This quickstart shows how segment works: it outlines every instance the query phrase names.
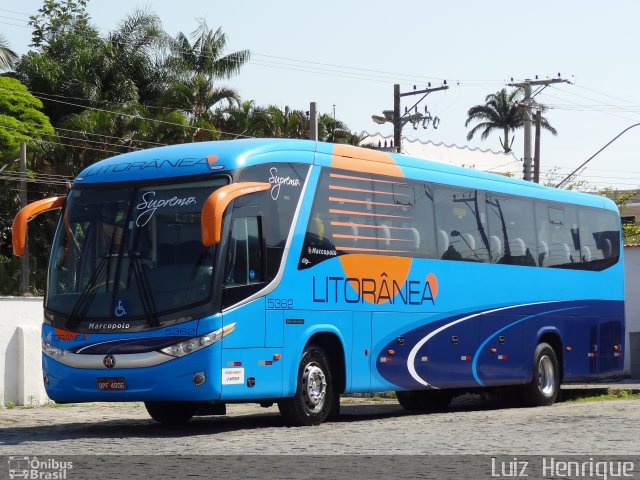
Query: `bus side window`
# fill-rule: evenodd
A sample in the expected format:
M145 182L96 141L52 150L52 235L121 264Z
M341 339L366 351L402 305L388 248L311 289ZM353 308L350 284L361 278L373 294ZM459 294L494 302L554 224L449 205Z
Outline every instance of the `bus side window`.
M534 226L534 207L532 201L524 198L491 194L487 194L487 204L489 215L489 241L491 249L491 258L494 263L528 266L537 266L539 256L538 251L539 247Z
M585 208L581 208L579 212L581 263L582 268L590 270L602 270L616 263L619 256L619 238L618 219L616 213Z
M536 201L535 206L538 243L541 254L538 258L543 262L541 266L562 268L579 269L583 268L581 259L580 236L578 225L578 216L576 207L564 204L549 204Z
M438 238L438 257L445 260L458 260L478 262L487 262L489 258L489 249L486 225L487 216L485 207L484 192L476 190L435 187L434 192L435 218L435 226Z

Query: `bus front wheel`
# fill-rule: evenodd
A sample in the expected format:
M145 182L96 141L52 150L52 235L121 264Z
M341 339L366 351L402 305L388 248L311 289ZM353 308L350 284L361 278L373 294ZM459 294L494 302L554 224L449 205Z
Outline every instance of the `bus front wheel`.
M152 419L162 424L183 424L187 422L193 417L199 405L195 402L145 402L145 406Z
M337 411L335 403L337 399L334 390L333 381L330 368L324 352L318 345L308 345L305 350L300 360L296 393L294 397L281 399L277 404L286 424L294 426L302 426L317 425L323 422L331 415L336 415Z
M548 343L541 343L535 348L532 378L531 382L523 387L522 391L524 403L528 406L547 406L553 404L558 397L560 386L560 376L557 357L553 348Z

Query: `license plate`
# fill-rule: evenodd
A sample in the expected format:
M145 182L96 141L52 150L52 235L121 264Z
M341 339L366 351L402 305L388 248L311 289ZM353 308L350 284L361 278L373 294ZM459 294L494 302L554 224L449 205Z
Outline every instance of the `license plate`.
M110 377L106 378L97 378L97 385L99 390L127 390L125 379L122 377Z

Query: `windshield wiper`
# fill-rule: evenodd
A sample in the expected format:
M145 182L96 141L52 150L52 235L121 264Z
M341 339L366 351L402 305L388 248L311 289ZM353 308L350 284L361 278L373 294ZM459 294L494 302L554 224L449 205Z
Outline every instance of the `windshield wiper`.
M108 254L101 259L96 268L90 277L84 289L80 295L73 308L64 326L68 329L72 329L77 328L81 320L86 314L95 295L96 289L96 282L107 264L111 258L111 254Z
M144 269L139 260L137 252L129 252L130 263L129 264L129 278L132 270L135 274L136 282L145 314L147 318L147 325L150 327L155 327L159 326L159 322L151 289L149 286L148 278Z

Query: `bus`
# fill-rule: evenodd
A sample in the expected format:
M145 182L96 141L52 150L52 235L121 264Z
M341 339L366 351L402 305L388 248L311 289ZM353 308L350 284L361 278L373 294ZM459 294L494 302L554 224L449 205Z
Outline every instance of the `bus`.
M50 257L42 333L43 375L48 396L56 402L143 401L152 419L162 423L184 423L196 415L224 414L227 403L254 402L267 407L276 403L287 425L315 425L338 416L341 394L394 391L402 407L415 412L446 408L456 394L483 389L517 391L525 405L551 405L558 397L560 384L621 375L623 364L624 296L621 224L615 204L606 198L550 188L511 178L370 149L303 140L245 139L168 146L123 154L92 164L79 174L66 195L33 202L18 213L13 224L14 254L23 254L28 220L43 211L61 209Z

